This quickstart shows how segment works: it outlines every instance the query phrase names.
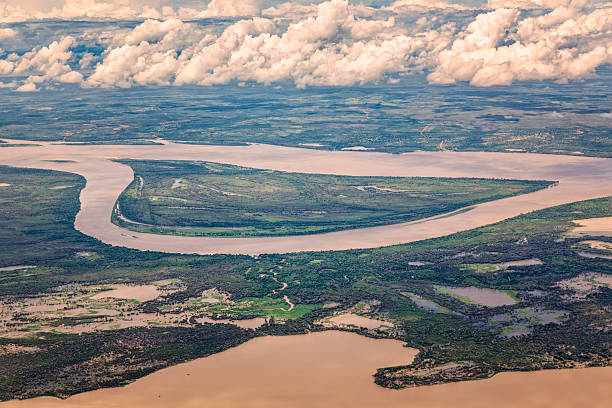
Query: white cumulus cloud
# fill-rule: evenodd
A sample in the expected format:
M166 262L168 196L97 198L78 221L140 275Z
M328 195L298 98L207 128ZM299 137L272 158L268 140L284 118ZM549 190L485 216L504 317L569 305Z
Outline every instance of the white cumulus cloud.
M31 85L28 84L40 83L51 80L67 83L81 83L83 80L83 76L80 72L73 71L67 62L72 56L72 52L68 49L74 44L75 40L72 36L68 36L59 41L54 41L47 46L36 48L20 56L14 54L10 55L8 59L0 62L0 73L7 75L29 75L24 84L20 89L29 91L33 90Z
M211 0L201 8L181 7L181 1L168 2L174 6L162 5L158 1L150 0L63 0L38 1L26 0L24 1L6 0L0 2L0 22L13 22L46 19L112 19L117 20L151 18L159 19L172 18L191 18L249 16L259 14L261 0Z
M37 89L36 85L32 82L26 82L26 83L20 86L15 90L18 92L33 92L37 91Z
M298 86L319 85L348 85L376 80L388 72L402 71L410 66L422 68L427 58L427 51L450 42L449 32L424 32L417 36L408 36L401 27L396 27L394 18L378 19L358 19L346 0L332 0L318 5L316 15L305 17L291 24L284 30L279 32L274 20L259 17L240 21L230 25L217 37L208 35L193 43L186 43L179 47L170 38L185 38L187 34L177 35L178 31L193 32L195 26L177 21L167 22L148 21L135 29L126 39L124 44L109 51L88 81L90 85L107 85L129 86L133 84L193 84L207 85L225 83L231 81L254 81L264 83L291 80ZM151 38L155 41L132 41L132 37Z
M84 86L118 87L195 84L204 86L232 82L255 82L268 84L287 80L299 87L314 86L345 86L381 80L396 81L399 76L425 72L430 83L447 84L464 81L476 86L507 85L517 81L544 80L569 81L589 77L599 66L612 63L612 4L540 0L530 3L535 9L525 10L522 5L488 10L470 10L438 0L399 0L390 7L377 9L360 5L349 4L348 0L329 0L316 5L285 3L259 12L259 1L211 1L202 11L183 8L148 9L150 13L159 15L132 28L113 31L111 38L104 42L106 49L101 55L84 52L77 59L71 50L76 44L91 41L91 34L65 37L21 55L0 56L0 75L29 76L26 82L43 87L45 81L79 83ZM251 13L261 14L208 26L196 22L188 23L177 17ZM74 10L67 5L96 4L96 15L123 13L120 7L111 9L100 5L109 1L95 0L66 0L61 12ZM120 4L134 5L127 0Z
M479 86L506 85L516 81L551 79L561 81L580 79L590 74L600 65L612 62L612 8L595 9L584 13L578 8L559 7L539 17L520 18L520 13L514 9L500 9L484 14L479 15L453 43L450 49L442 51L439 55L437 66L429 76L429 80L436 83L452 83L458 81L466 81Z

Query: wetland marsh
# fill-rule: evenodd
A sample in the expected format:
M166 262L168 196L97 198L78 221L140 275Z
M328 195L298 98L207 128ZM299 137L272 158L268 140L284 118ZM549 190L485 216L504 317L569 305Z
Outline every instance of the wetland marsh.
M574 200L578 195L598 197L593 176L609 172L606 160L541 158L538 175L554 181L553 173L560 174L558 187L477 205L472 211L410 223L410 228L423 226L424 237L439 237L409 244L369 249L242 256L226 255L203 256L175 254L186 241L193 247L214 238L236 245L244 240L268 240L282 237L240 238L168 237L127 231L109 223L114 199L134 178L126 166L107 160L97 147L77 154L70 145L49 148L49 156L62 161L44 162L32 152L15 150L12 159L24 166L61 167L64 172L2 167L1 178L11 185L0 190L2 236L8 244L1 249L0 292L3 334L0 338L0 362L9 369L0 378L3 399L36 397L47 393L64 397L95 389L126 384L164 367L221 352L252 339L289 339L272 336L340 329L378 338L393 339L420 351L410 366L373 367L362 381L369 381L375 395L396 395L380 387L401 388L485 378L498 372L609 365L610 351L605 340L609 333L609 259L579 256L585 240L606 248L610 240L604 236L568 237L577 216L596 218L610 215L610 198L599 198L541 210L498 221L524 208L535 209ZM384 161L392 175L434 173L437 177L457 166L407 154ZM515 302L497 302L486 308L437 291L435 287L484 289L489 293L513 294ZM106 244L82 233L100 227L107 242L109 224L125 241L150 249L154 242L164 243L164 252L144 252ZM131 293L107 297L120 288L150 293L139 301ZM567 176L565 166L585 165L582 176ZM493 167L469 167L474 175L494 175ZM376 234L360 236L364 246L378 245ZM332 234L372 231L364 228L311 236L320 240ZM165 146L147 146L144 151L128 149L119 155L128 156ZM71 163L61 158L66 152L77 155ZM82 172L87 175L87 188L84 178L64 171ZM419 236L408 233L401 238L408 241ZM518 166L512 175L527 176ZM490 220L494 223L464 231ZM14 211L14 202L22 203L19 211ZM121 188L103 189L118 182ZM288 156L284 166L295 166ZM101 173L110 167L120 172ZM495 265L474 268L465 265ZM45 370L45 379L36 373Z
M377 0L233 0L0 0L0 43L0 138L0 190L0 408L337 408L550 408L608 408L612 397L612 84L612 2L519 0L440 2Z

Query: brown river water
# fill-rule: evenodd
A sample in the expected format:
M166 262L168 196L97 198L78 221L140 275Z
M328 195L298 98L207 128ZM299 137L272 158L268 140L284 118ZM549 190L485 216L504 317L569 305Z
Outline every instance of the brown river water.
M612 180L612 159L515 153L451 152L418 152L395 155L375 152L324 151L266 145L230 146L189 145L169 143L162 146L86 146L43 143L43 146L26 146L0 149L0 164L22 167L42 168L67 171L83 175L88 181L81 194L82 207L75 221L75 228L108 244L138 249L166 252L207 254L218 253L251 254L366 248L398 244L442 236L496 222L526 212L575 201L612 195L612 183L606 183L601 180ZM438 217L405 223L311 235L249 238L173 237L125 230L111 223L111 213L116 199L133 179L133 173L130 167L108 160L114 158L173 160L203 160L266 169L301 172L369 176L412 176L541 179L559 181L557 186L536 192L480 204L470 211L443 218ZM74 162L53 162L48 160L70 160Z
M552 407L559 408L574 407L605 408L612 400L612 367L569 370L555 370L525 373L501 373L491 379L399 390L388 390L374 384L372 377L378 367L411 363L417 350L403 347L401 342L393 340L375 340L347 332L328 331L297 336L257 338L237 347L218 354L155 372L125 387L99 390L76 395L66 400L46 397L0 404L2 408L153 408L181 407L224 408L228 407L253 408L319 407L324 408L350 407L355 408L407 408L418 407L429 408Z
M83 175L88 184L81 194L82 207L75 222L76 229L110 244L144 250L184 253L232 253L251 254L377 247L436 237L488 224L531 211L565 203L612 195L612 178L612 159L514 153L415 152L398 155L370 152L335 152L264 145L236 146L197 146L170 143L162 146L83 146L42 143L42 146L26 146L0 149L0 164L67 171ZM2 407L34 408L155 407L379 407L559 407L608 407L612 399L612 367L523 373L503 373L486 380L423 387L398 391L385 389L375 385L371 376L379 367L409 364L417 351L392 340L375 340L349 333L329 331L299 336L258 338L222 353L158 371L127 386L84 393L65 400L46 397L29 400L0 403ZM367 176L475 177L555 180L559 185L541 191L482 204L467 212L445 217L392 225L302 236L247 238L172 237L128 231L112 224L109 219L117 197L134 178L129 166L111 162L112 158L167 160L203 160L273 170ZM59 163L48 160L71 160L75 162Z

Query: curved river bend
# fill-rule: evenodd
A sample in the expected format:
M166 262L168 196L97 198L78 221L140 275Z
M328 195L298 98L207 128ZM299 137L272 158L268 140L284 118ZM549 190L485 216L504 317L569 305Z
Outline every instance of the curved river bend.
M219 253L240 254L285 253L303 251L338 250L377 247L410 242L442 236L496 222L524 213L556 205L582 200L612 195L612 184L603 181L612 179L612 159L515 153L417 152L396 155L372 152L324 151L264 145L232 146L187 145L170 143L163 145L106 145L90 146L43 143L39 146L8 147L0 149L0 163L13 166L59 170L80 174L87 179L87 184L81 193L81 209L75 220L75 228L108 244L136 249L176 253L211 254ZM470 211L443 218L435 217L429 219L397 224L311 235L245 238L189 237L159 235L129 231L111 223L111 214L117 197L133 181L133 173L130 167L110 160L116 159L168 160L201 160L272 170L364 176L447 177L473 177L552 180L560 182L557 186L536 192L480 204ZM55 162L49 160L69 160L72 162Z

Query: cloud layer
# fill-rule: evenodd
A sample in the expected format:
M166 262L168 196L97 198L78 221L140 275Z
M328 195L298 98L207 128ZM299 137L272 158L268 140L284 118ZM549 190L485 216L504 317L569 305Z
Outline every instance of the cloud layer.
M597 9L584 14L577 8L558 7L551 12L540 17L520 18L520 13L514 9L501 9L478 16L458 37L449 49L439 53L436 69L427 78L433 83L452 83L456 81L467 81L477 86L506 85L515 81L553 79L563 81L579 79L593 72L595 68L603 64L612 62L612 8Z
M160 2L151 0L74 0L26 1L5 0L0 2L0 22L14 22L47 19L115 19L113 20L152 18L176 18L191 19L211 17L219 17L250 16L259 12L260 0L210 0L205 7L180 7L181 1L173 1L168 4L179 4L179 6L159 6Z
M10 54L0 60L0 75L11 76L27 75L27 79L17 84L23 92L37 89L37 85L50 81L79 83L83 86L119 87L192 84L207 85L252 81L266 84L290 80L297 86L344 86L381 80L395 80L400 76L424 71L430 83L444 84L466 81L476 86L508 85L515 81L550 79L560 81L578 80L592 74L598 66L612 63L612 5L543 0L541 4L529 1L530 11L514 8L474 11L461 6L447 6L441 1L401 0L388 7L377 9L351 5L345 0L333 0L312 6L287 3L258 12L259 2L214 0L202 11L179 11L193 16L260 13L256 17L237 19L216 33L201 24L185 22L176 18L177 10L165 10L174 18L164 18L158 13L129 31L115 33L101 57L85 54L77 64L73 49L79 39L69 36L22 55ZM98 0L68 0L61 12L82 10L85 2L98 4L97 15L122 13L121 8L106 9ZM490 0L505 5L511 5L518 0ZM94 71L84 75L82 69L95 63ZM16 34L7 32L7 38Z

